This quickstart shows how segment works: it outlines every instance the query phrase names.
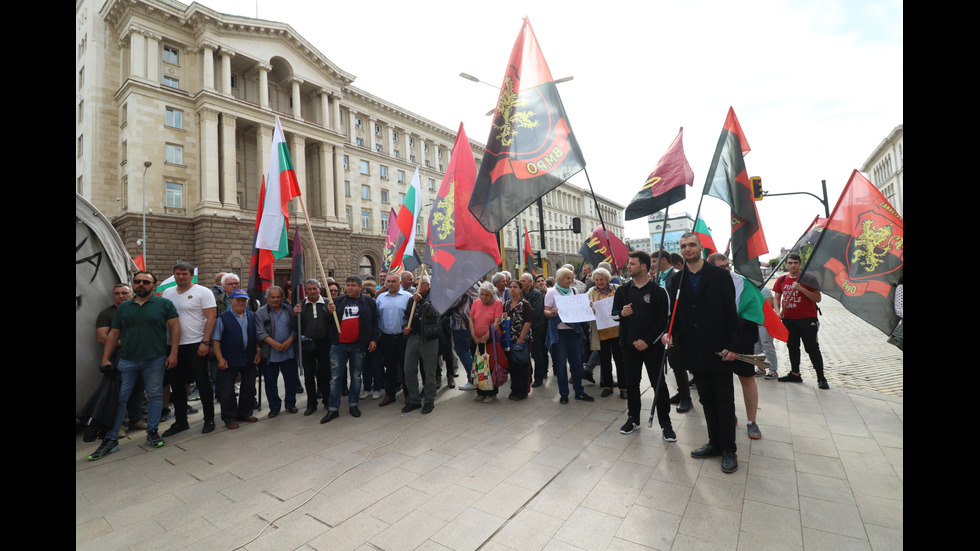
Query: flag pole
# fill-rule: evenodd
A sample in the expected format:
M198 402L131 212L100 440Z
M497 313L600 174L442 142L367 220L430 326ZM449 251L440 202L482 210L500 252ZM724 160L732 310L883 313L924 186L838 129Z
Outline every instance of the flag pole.
M662 390L662 386L665 380L667 363L667 347L665 346L661 364L658 374L658 378L656 384L652 386L654 391L653 400L647 426L652 428L655 409L656 409L657 397ZM664 220L661 235L660 245L657 252L657 282L659 286L660 264L661 255L664 250L665 236L669 211L669 204L664 210ZM675 297L674 305L676 309L676 297Z
M296 197L299 201L300 207L308 229L311 241L320 272L322 281L326 285L327 282L325 272L319 251L308 215L301 195ZM339 320L339 319L335 310L333 316L338 332L341 330ZM329 304L333 304L334 302L329 292L329 288L327 288L326 298L327 298Z
M411 329L411 326L417 302L413 300L409 318L407 326L408 329ZM426 275L425 265L421 263L420 267L421 271L420 278Z
M793 251L789 251L780 258L780 262L777 264L763 283L759 288L765 287L775 274L778 270L785 262L786 256ZM797 241L797 243L812 229L814 225L819 219L819 215L817 215L814 220L807 228Z
M583 168L596 209L597 214L605 236L607 248L613 261L614 269L618 275L620 267L615 257L615 255L609 236L609 232L604 223L599 205L591 181L589 177L587 168Z

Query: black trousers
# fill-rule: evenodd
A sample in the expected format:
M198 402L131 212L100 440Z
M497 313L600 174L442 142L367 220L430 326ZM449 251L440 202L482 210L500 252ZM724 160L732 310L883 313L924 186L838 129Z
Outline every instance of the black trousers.
M308 398L307 407L313 407L318 405L317 397L318 393L322 395L322 403L326 408L330 390L330 372L331 368L330 357L330 339L326 337L321 339L313 341L314 347L304 346L302 353L304 376L305 392Z
M542 328L538 330L532 329L531 333L532 339L532 347L531 352L534 365L533 380L540 381L548 377L549 370L549 363L547 347L545 346L546 334L546 329Z
M695 370L698 392L703 410L709 438L709 442L723 451L736 452L735 433L735 424L736 420L734 394L733 375L732 371L717 373Z
M626 367L628 408L630 418L638 422L641 414L640 385L642 377L642 365L646 364L647 373L652 387L656 387L658 381L659 369L663 360L664 348L663 344L658 342L642 351L636 350L632 344L625 344L622 349ZM666 428L672 427L669 415L670 411L669 397L666 385L661 374L659 392L655 392L656 396L656 406L658 421L661 427Z
M818 376L818 381L824 381L823 363L822 356L819 348L818 337L819 323L818 318L790 319L784 319L783 322L788 331L787 345L792 372L800 373L801 356L800 343L802 342L805 349Z
M385 383L385 392L387 397L394 398L397 392L402 386L405 378L404 367L407 339L404 334L388 334L382 333L379 339L379 346L383 359Z
M174 407L174 415L176 422L187 423L187 416L188 398L186 385L193 381L198 389L205 421L214 421L214 392L210 380L207 367L207 357L198 356L199 343L179 345L177 366L165 372L165 383L171 386L171 403Z

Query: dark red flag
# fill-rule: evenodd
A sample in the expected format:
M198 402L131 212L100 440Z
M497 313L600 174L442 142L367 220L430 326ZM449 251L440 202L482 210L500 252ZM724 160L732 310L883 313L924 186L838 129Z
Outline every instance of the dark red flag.
M822 292L838 300L850 311L885 333L890 334L899 321L894 309L894 294L897 283L903 276L903 220L875 186L855 169L850 178L807 261L805 271L815 277Z
M475 177L475 163L472 150L462 124L460 124L452 154L435 202L432 207L430 216L423 262L432 267L431 282L431 303L442 314L476 282L499 263L499 251L493 234L486 231L477 223L472 231L487 234L497 257L485 250L462 250L456 244L458 228L473 221L473 216L464 203L460 205L459 199L461 195L467 197L471 194ZM474 241L481 243L488 240L476 232Z
M605 261L614 266L615 270L618 271L629 262L629 250L623 242L610 231L607 240L606 233L600 224L584 242L580 249L579 254L583 256L584 261L596 266L601 262Z
M731 243L733 264L737 271L757 285L761 285L763 278L757 258L768 252L766 242L744 163L743 156L750 151L749 145L731 106L719 138L711 165L709 169L703 193L721 199L731 206Z
M694 173L689 164L684 153L682 140L683 128L681 128L677 136L651 172L640 191L636 194L625 210L625 220L631 220L656 213L679 201L685 199L686 193L685 185L692 186L694 179Z
M526 225L524 228L524 262L526 266L528 266L532 275L536 275L533 252L531 247L531 243Z
M566 115L553 79L530 24L526 17L508 62L484 155L469 206L470 210L486 230L497 233L514 217L536 200L584 168L585 162ZM464 235L462 245L469 243L469 235Z

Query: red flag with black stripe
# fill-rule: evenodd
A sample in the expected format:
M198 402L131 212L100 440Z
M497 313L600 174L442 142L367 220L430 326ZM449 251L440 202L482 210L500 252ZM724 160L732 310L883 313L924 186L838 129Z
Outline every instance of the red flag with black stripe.
M737 271L758 286L764 281L757 258L768 252L766 241L743 159L744 155L750 151L750 147L731 106L718 141L711 165L709 169L703 193L721 199L731 206L731 244L733 265Z
M528 266L532 274L533 275L537 275L535 269L534 259L534 255L531 247L531 243L527 227L525 225L524 230L524 262L526 266Z
M431 209L423 262L432 267L430 301L438 312L443 313L476 282L499 263L499 251L496 247L494 235L486 231L477 222L472 230L475 242L492 244L490 250L465 250L458 247L457 238L460 227L473 221L473 216L458 199L469 196L472 191L475 177L475 160L462 124L460 124L452 154L435 202ZM490 251L496 252L496 258Z
M584 168L585 162L567 117L553 79L528 19L525 18L508 62L485 151L468 208L487 231L498 232L513 218L536 200ZM465 246L470 237L463 235L459 246Z
M875 186L858 171L854 170L807 261L804 271L814 276L822 293L835 298L853 313L887 334L891 334L899 320L894 308L894 295L897 283L903 278L903 220Z

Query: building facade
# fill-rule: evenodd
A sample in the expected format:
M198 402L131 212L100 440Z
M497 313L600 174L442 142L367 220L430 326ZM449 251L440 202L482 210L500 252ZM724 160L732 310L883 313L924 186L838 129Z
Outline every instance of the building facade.
M378 273L389 211L400 206L415 170L419 168L424 206L434 201L455 141L455 132L352 85L356 77L337 66L287 24L219 13L197 3L187 5L171 0L77 0L76 11L76 190L109 217L133 257L141 253L142 221L146 217L147 268L165 275L179 258L199 266L203 283L217 271L232 271L247 280L259 192L263 175L267 174L275 117L279 115L303 198L291 201L290 225L304 224L304 213L310 220L327 276ZM587 209L576 187L566 184L550 193L548 216L556 225L574 209ZM289 277L290 259L276 262L277 284ZM621 207L608 202L605 207L622 229ZM424 209L419 221L419 247L423 244L428 215ZM307 254L307 276L319 277L316 262ZM483 145L470 141L478 165L483 157ZM313 244L304 230L303 247L311 252ZM561 239L562 250L578 248Z
M687 212L681 212L673 214L664 221L664 213L661 211L648 217L648 227L651 251L658 251L663 233L664 249L671 253L680 253L679 240L684 233L693 231L695 226L693 218Z
M903 149L903 125L899 124L891 132L878 146L862 166L860 170L868 177L900 215L904 217L904 181L903 170L904 166Z

